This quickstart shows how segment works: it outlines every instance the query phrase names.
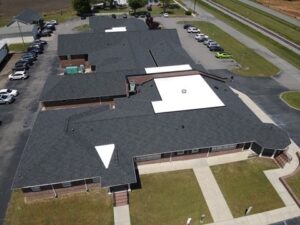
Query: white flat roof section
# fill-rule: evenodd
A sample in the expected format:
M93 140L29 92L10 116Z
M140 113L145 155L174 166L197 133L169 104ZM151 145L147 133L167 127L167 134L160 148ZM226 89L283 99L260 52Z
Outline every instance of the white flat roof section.
M110 29L106 29L105 32L126 32L127 31L126 27L113 27Z
M182 65L165 66L159 67L155 67L145 68L146 74L161 73L168 72L172 72L185 71L192 70L191 66L188 64L184 64Z
M190 76L185 76L154 79L156 85L160 95L162 99L161 101L153 101L152 104L155 113L163 113L168 112L189 110L198 109L217 107L225 106L223 102L219 98L203 78L202 76L198 75L192 75Z
M95 148L106 169L108 168L114 151L115 147L115 145L113 144L109 144L107 145L103 145L95 146Z

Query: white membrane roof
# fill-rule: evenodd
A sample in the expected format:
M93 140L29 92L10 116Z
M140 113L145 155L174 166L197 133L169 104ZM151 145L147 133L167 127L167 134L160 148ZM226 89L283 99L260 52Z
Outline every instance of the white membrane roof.
M110 29L106 29L105 32L126 32L127 31L126 27L113 27Z
M202 76L198 75L189 75L191 76L186 76L162 78L154 79L156 85L162 100L160 101L152 101L152 105L155 113L159 113L188 110L208 108L225 106L223 102L219 98L203 78Z
M114 151L115 147L115 145L113 144L106 144L108 145L103 145L95 146L95 148L106 169L108 168Z
M185 71L192 70L191 66L188 64L185 64L181 65L167 66L157 67L153 67L145 68L146 74L160 73L169 72Z

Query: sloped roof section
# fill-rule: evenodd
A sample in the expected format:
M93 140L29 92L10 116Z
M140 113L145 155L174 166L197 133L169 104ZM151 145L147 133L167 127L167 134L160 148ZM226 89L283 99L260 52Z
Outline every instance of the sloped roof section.
M14 18L15 21L19 21L27 24L32 24L37 22L42 19L41 15L38 12L31 9L27 9L23 10L20 14L15 17Z

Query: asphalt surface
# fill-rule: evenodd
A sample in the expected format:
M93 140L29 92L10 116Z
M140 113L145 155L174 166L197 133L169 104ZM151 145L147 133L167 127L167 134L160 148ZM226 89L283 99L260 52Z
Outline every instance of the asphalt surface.
M279 97L281 93L289 90L273 79L269 78L264 78L244 77L236 75L227 70L209 70L211 73L225 77L229 77L234 76L233 81L228 83L232 87L246 94L266 113L270 116L277 125L287 132L292 140L300 147L300 111L295 109L291 108L284 103Z

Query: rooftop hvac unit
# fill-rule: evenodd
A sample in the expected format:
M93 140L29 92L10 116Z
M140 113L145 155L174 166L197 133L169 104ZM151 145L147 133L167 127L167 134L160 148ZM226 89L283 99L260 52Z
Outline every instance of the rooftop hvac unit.
M136 91L136 85L135 81L130 81L129 84L129 93L135 93Z

